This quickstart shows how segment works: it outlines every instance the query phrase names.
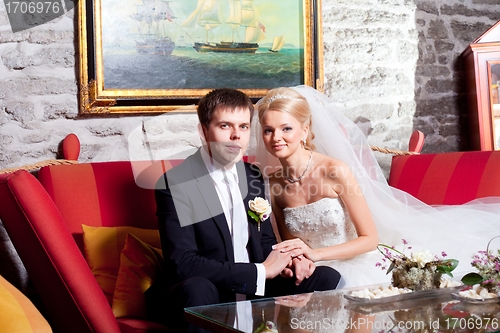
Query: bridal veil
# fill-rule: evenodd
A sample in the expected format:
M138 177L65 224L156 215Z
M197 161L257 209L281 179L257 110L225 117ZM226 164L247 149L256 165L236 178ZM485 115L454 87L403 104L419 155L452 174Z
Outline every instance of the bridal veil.
M373 215L379 233L380 243L403 249L402 239L406 240L415 250L428 250L441 257L444 251L448 258L458 259L460 263L455 272L456 277L474 270L470 264L473 255L479 250L485 250L489 239L500 234L500 198L493 197L480 199L458 206L430 206L404 192L389 186L365 136L358 126L336 109L332 100L325 95L310 87L300 86L293 88L308 100L312 116L312 129L315 135L313 142L318 152L343 161L348 164L360 185ZM266 175L280 167L279 161L266 151L262 138L258 117L254 117L253 127L256 140L256 163ZM354 259L352 265L375 265L376 262L358 261ZM363 267L351 267L356 270ZM374 277L374 283L379 281ZM410 251L406 250L408 256Z

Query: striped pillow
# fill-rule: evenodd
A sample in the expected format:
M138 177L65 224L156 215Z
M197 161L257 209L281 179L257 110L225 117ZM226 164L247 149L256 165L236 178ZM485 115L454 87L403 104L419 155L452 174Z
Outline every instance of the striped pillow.
M0 277L0 333L49 333L53 331L48 323L28 298L1 276Z

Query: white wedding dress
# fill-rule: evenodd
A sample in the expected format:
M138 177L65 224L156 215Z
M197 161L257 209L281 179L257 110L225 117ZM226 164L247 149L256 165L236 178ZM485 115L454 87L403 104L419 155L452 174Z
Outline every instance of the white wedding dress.
M458 259L460 263L453 273L458 278L475 269L471 266L472 256L480 250L485 250L489 240L493 237L500 235L500 197L482 198L463 205L455 206L429 206L405 192L389 186L368 142L362 131L353 122L338 111L334 101L325 95L306 85L292 88L307 99L311 111L312 123L311 128L315 135L313 143L319 153L344 161L350 168L362 189L376 225L379 236L379 242L403 250L403 238L412 249L406 248L405 254L410 255L411 251L428 250L441 258L446 251L447 258ZM325 199L300 207L286 208L284 212L286 223L292 234L300 238L314 248L326 246L344 242L354 237L352 224L343 209L341 201L336 199ZM382 260L382 254L376 250L350 259L317 263L332 266L341 273L345 282L345 287L370 285L382 282L390 282L390 276L374 265ZM282 167L279 160L268 153L262 140L262 135L258 117L254 117L253 129L255 141L249 150L255 149L256 163L266 176ZM500 244L495 243L491 250L496 251Z
M324 198L315 202L302 206L283 209L283 213L285 224L292 235L302 240L312 249L330 246L343 243L353 239L357 237L356 231L340 198ZM388 275L379 267L375 266L376 262L380 262L382 254L376 250L369 253L361 255L351 259L343 260L322 261L315 264L320 265L325 265L335 268L343 276L339 287L349 287L366 285L374 283L390 282L390 275Z
M357 237L356 231L353 225L341 199L337 198L323 198L317 201L301 206L283 209L283 213L285 224L292 235L301 239L311 248L320 248L342 243ZM313 297L305 306L298 308L290 308L290 317L300 323L321 323L321 325L316 325L312 331L316 333L331 332L344 332L348 330L352 313L347 308L349 302L340 292L329 295L327 299ZM375 262L380 261L381 255L377 250L349 260L337 260L316 262L317 265L324 265L332 267L341 273L342 277L339 288L344 288L372 284L375 274L379 282L390 281L390 276L386 275L379 267L375 267ZM363 263L365 267L360 270L359 263Z

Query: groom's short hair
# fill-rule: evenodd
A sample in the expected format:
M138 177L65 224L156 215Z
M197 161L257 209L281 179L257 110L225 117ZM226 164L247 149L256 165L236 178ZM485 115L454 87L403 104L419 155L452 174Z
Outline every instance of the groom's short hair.
M203 97L201 99L198 104L197 111L200 124L208 128L213 114L218 108L228 109L232 111L238 108L249 109L250 113L250 120L252 119L254 111L254 107L252 102L248 95L238 90L229 88L219 88L211 91Z

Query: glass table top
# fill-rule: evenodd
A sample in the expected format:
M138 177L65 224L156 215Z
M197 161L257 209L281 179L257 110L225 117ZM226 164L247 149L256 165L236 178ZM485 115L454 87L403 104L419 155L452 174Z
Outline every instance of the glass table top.
M273 298L188 308L185 309L186 320L215 332L240 332L253 333L267 323L275 330L265 330L261 332L312 332L316 333L329 332L477 332L500 332L500 303L490 303L481 304L460 301L453 298L452 294L457 292L457 288L450 288L428 291L421 294L407 294L403 297L388 298L384 300L362 301L348 299L344 296L359 288L352 288Z

